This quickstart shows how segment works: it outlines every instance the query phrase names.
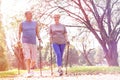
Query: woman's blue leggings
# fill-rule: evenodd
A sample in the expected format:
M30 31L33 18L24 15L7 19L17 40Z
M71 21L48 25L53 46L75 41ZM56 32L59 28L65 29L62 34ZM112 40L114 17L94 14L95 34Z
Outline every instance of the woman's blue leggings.
M57 61L57 65L59 66L62 66L62 59L65 47L65 44L61 44L53 43L53 48L57 58L56 57Z

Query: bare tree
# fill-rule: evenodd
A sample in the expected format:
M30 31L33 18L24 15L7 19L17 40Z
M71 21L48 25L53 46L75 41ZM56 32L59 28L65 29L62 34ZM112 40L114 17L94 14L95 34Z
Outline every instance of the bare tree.
M77 35L75 40L76 42L76 46L79 51L82 55L86 61L87 64L91 66L93 65L92 63L93 61L89 58L92 57L90 58L94 57L89 55L91 55L91 51L95 50L94 49L93 46L89 46L94 43L93 42L92 40L91 42L90 36L90 32L88 30L84 30L83 32L82 30L82 33L78 35ZM79 36L79 37L78 38L78 36ZM81 47L80 48L80 46L81 46Z
M67 12L68 15L74 18L80 22L80 23L82 22L86 27L86 28L90 30L99 42L101 45L104 51L105 55L105 57L110 67L111 66L117 66L119 65L118 62L117 58L118 60L117 44L119 40L120 36L119 34L120 32L120 25L119 27L120 21L120 16L118 15L119 11L118 2L119 4L118 0L113 1L111 0L103 0L101 1L95 0L97 1L93 0L71 0L71 3L68 3L68 5L74 8L77 7L80 14L78 14L72 11L67 8L59 6L58 7L66 12ZM93 24L91 18L95 23L95 25ZM102 1L103 1L105 2L103 3ZM98 29L97 31L95 30Z
M119 66L118 62L118 58L117 45L120 38L120 19L119 12L120 14L120 1L118 0L61 0L63 1L55 0L44 0L43 2L45 3L43 11L39 9L43 9L42 8L38 9L40 10L40 16L42 20L43 15L45 20L45 14L49 16L46 16L46 19L51 17L51 14L56 11L58 11L65 14L74 19L81 24L85 24L83 25L91 32L92 32L95 37L98 41L102 47L105 55L105 57L110 67L111 66Z

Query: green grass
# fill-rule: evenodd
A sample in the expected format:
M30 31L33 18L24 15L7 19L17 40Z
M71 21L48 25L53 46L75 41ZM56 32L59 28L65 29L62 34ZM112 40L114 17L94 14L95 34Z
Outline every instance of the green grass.
M87 74L92 74L90 75L95 74L102 74L100 73L105 74L120 74L120 67L107 67L103 66L105 67L101 66L78 66L74 67L68 68L68 74L78 74L79 75L84 74L82 75ZM0 78L13 77L17 76L18 74L18 70L16 69L12 69L14 70L4 71L0 71ZM20 74L22 74L26 72L26 70L20 70ZM44 70L48 70L51 68L44 68L46 69L42 69ZM39 71L39 69L34 70L37 71Z
M73 67L68 69L69 74L70 73L74 73L85 74L101 74L99 73L106 74L120 74L120 67L109 67L103 66L105 67L101 66L83 66L79 67Z
M14 76L18 75L18 70L17 69L13 69L13 70L4 71L0 71L0 78L10 77L14 77ZM25 72L25 70L20 70L20 72L21 74Z
M0 71L0 78L13 77L17 76L18 74L18 69L14 69L12 70L4 71ZM20 74L26 73L28 71L24 70L20 70ZM49 67L45 67L41 70L50 70L50 68ZM35 71L39 71L41 69L35 69Z

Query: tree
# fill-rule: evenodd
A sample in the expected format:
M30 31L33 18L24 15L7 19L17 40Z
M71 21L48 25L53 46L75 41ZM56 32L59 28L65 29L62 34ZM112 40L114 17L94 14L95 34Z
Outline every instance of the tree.
M95 45L93 43L94 39L90 37L94 35L91 35L89 31L87 29L83 29L85 30L81 31L81 34L80 32L77 36L76 34L76 40L74 37L75 41L73 42L76 42L75 45L76 46L78 50L84 58L87 64L87 65L92 66L94 65L94 61L93 54L95 54L95 49L93 48L96 48L92 45ZM79 36L79 37L78 38L78 36Z
M118 62L118 58L117 45L120 38L120 25L119 27L120 21L120 15L119 17L120 10L120 6L119 8L120 1L118 0L65 0L61 1L57 0L45 0L47 5L46 6L47 11L44 13L49 13L49 15L55 11L56 10L60 12L67 13L69 17L71 17L73 18L81 24L85 24L84 25L95 37L98 41L100 45L101 45L105 55L105 57L110 67L111 66L119 66Z
M5 53L6 48L5 45L5 39L4 32L2 26L2 22L1 17L2 19L1 9L0 12L0 71L3 71L8 69L8 65ZM1 5L1 0L0 1L0 7Z

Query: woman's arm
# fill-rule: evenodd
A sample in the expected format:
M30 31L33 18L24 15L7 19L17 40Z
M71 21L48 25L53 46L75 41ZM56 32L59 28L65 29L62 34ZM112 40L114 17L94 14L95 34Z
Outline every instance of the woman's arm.
M66 27L64 27L65 31L65 35L64 33L65 37L65 39L67 44L70 44L68 38Z
M36 25L36 35L39 41L41 41L40 34L39 36L40 29L38 25L38 22Z
M69 43L68 37L67 33L63 34L65 35L66 42Z

